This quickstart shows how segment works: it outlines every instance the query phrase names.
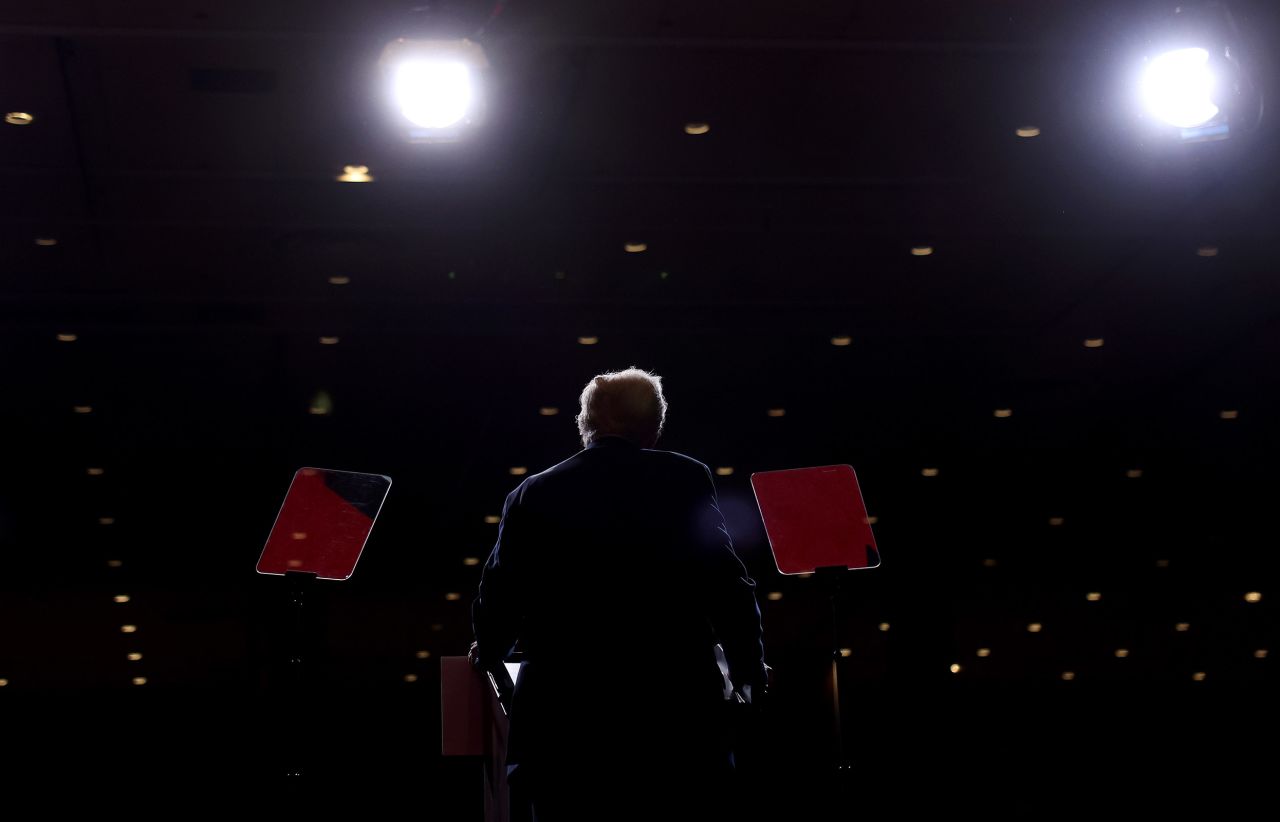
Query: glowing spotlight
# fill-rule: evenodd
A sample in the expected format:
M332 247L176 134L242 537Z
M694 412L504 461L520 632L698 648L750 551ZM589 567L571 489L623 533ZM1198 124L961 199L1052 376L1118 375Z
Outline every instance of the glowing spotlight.
M12 125L30 125L34 120L34 116L26 112L15 112L7 112L4 118L5 122Z
M703 122L690 122L685 125L684 128L685 133L691 135L702 135L707 134L710 130L710 124Z
M427 659L431 657L431 652L427 650L420 650L415 653L415 657L419 659Z
M479 75L489 66L481 45L467 40L410 40L401 38L387 45L379 61L389 80L392 103L399 116L399 125L410 142L452 142L461 139L467 131L481 124L485 109Z
M369 174L369 167L364 165L346 165L343 169L343 173L336 178L339 182L358 183L366 183L371 182L375 179Z
M734 472L734 468L730 466L720 466L715 469L716 476L731 476Z
M1256 591L1252 591L1245 594L1244 597L1245 601L1249 603L1256 603L1262 601L1262 594Z
M543 416L554 416L559 413L559 409L556 407L541 407L539 410L539 414Z
M932 246L924 245L920 245L918 246L913 246L910 250L911 256L929 256L933 254L934 250Z
M954 662L950 667L950 671L954 674L958 673L962 670L962 666Z
M1184 48L1166 52L1150 60L1142 76L1141 91L1146 108L1156 118L1177 128L1194 128L1205 124L1217 116L1221 109L1211 100L1215 89L1215 77L1209 66L1209 52L1202 48Z
M1025 138L1032 138L1040 135L1040 129L1035 126L1025 126L1016 128L1015 132L1018 137Z
M147 677L134 677L132 680L132 684L136 686L141 686L147 683Z
M127 661L140 661L144 656L139 652L131 652L127 654Z

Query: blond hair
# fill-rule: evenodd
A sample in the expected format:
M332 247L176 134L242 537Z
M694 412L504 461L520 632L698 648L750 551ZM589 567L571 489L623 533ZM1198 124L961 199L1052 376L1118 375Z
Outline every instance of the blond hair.
M580 411L576 419L584 447L600 437L607 435L621 436L642 447L652 447L660 435L665 421L667 406L659 376L633 366L625 370L600 374L587 383L580 396Z

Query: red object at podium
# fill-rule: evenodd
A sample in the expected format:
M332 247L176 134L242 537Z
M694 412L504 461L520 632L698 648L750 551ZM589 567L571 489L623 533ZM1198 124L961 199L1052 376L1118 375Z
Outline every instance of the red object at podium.
M878 567L880 558L855 472L848 464L753 473L751 482L778 570L784 574L811 573L820 568L860 569Z

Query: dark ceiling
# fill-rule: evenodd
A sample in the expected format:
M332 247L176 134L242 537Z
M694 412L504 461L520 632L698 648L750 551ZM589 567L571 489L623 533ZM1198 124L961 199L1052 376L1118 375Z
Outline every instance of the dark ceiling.
M1151 139L1124 96L1150 20L1140 3L764 2L511 2L488 24L492 2L440 2L413 14L403 2L10 2L0 9L0 105L35 115L30 126L0 125L0 350L5 471L0 477L0 702L52 693L109 704L199 691L252 700L262 687L280 582L253 569L294 470L305 465L390 474L395 482L354 578L327 586L321 644L327 682L375 701L431 697L438 656L465 652L478 569L463 560L488 554L515 465L537 472L576 452L576 395L592 374L634 365L661 373L671 406L662 446L734 471L716 479L731 531L761 587L768 655L782 675L820 657L829 618L814 582L775 573L748 481L752 471L850 462L858 472L886 564L854 578L840 605L847 680L867 689L914 687L1223 689L1275 681L1274 518L1280 336L1278 120L1219 144L1178 145ZM462 146L407 145L389 127L375 62L396 35L474 36L484 24L491 120ZM1279 88L1280 7L1259 1L1234 3L1250 65L1263 88ZM368 165L371 185L335 181L347 164ZM331 413L310 413L322 391Z

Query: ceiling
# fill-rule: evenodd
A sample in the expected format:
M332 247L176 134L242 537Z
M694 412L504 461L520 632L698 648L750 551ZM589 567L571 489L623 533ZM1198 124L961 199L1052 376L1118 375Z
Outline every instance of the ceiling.
M733 471L716 479L730 529L762 592L768 658L783 673L821 662L831 617L816 582L776 574L748 481L754 471L849 462L858 471L885 565L854 577L840 599L838 637L851 651L844 675L862 687L1183 688L1261 685L1274 680L1276 561L1270 543L1276 465L1280 299L1275 221L1280 192L1276 118L1227 142L1189 146L1153 140L1125 96L1151 18L1132 3L795 3L537 2L477 2L440 2L412 14L403 2L15 2L0 9L0 102L33 115L30 126L0 125L0 342L6 470L0 477L0 676L5 700L53 693L107 701L199 692L260 694L283 590L253 569L294 470L304 465L388 474L395 482L354 578L326 586L316 642L329 684L387 701L433 687L438 656L465 652L478 569L463 560L488 554L515 465L536 473L577 451L576 396L593 374L636 365L662 375L671 409L660 446ZM476 36L489 56L490 122L461 146L407 145L391 129L379 85L378 52L397 35ZM1276 88L1280 9L1259 0L1232 4L1258 84ZM368 165L372 184L335 181L348 164Z

